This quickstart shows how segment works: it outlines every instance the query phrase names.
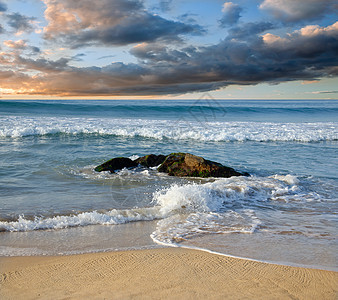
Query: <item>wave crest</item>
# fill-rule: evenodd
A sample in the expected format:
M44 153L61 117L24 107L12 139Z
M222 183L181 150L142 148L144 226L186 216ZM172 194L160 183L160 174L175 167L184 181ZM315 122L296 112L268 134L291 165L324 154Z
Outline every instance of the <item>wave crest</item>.
M0 231L27 231L53 229L59 229L78 226L99 225L116 225L130 222L159 220L156 229L151 236L157 243L174 243L198 235L209 233L228 233L232 232L245 233L252 233L263 223L256 215L256 208L265 205L270 208L272 202L280 203L316 201L320 200L320 195L304 191L297 177L290 175L275 175L268 177L235 177L219 179L215 181L202 184L189 183L180 185L174 184L153 194L153 202L151 207L135 208L120 210L115 209L105 212L99 212L95 211L76 214L50 217L36 217L31 220L21 216L15 221L0 221Z
M5 138L16 138L28 136L62 134L77 135L82 134L109 135L125 137L131 138L136 137L158 139L212 141L218 142L247 141L258 141L262 142L279 141L320 142L319 141L338 141L338 123L334 122L300 123L244 122L209 122L185 121L155 120L131 119L109 119L87 118L43 117L28 117L10 116L0 118L0 137Z
M6 221L0 222L0 231L12 231L10 232L55 229L61 229L70 227L94 225L114 225L137 221L154 220L161 217L156 206L151 208L142 208L126 210L112 210L105 213L101 213L96 211L79 213L79 214L60 216L56 216L48 218L40 217L36 217L32 220L27 219L23 216L19 216L18 220L9 222Z

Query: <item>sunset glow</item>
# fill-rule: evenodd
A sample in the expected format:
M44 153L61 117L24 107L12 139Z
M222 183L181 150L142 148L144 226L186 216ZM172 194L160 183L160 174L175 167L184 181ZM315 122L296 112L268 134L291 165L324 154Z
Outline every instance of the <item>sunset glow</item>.
M337 99L338 49L337 3L332 0L313 1L309 0L198 1L184 0L157 1L149 0L104 0L95 2L87 0L0 0L0 98L94 98L101 99L196 98L206 92L211 93L214 98L263 99Z

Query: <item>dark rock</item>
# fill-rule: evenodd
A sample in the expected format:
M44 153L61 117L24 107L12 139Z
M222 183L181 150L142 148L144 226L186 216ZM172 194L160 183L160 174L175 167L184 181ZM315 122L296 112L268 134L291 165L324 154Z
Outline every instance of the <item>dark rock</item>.
M159 166L157 171L166 173L171 176L188 177L220 177L243 176L249 176L249 173L240 173L229 167L223 166L222 164L212 161L203 159L204 158L187 153L172 153L166 156L150 154L139 158L134 161L128 158L122 157L114 158L96 167L95 171L99 172L104 171L108 171L112 172L126 168L133 168L139 165L146 167L154 167Z
M204 158L187 153L172 153L166 157L165 161L159 166L158 171L167 173L171 176L190 177L223 177L240 176L245 175L236 171L232 168L224 166L222 164L204 159Z
M138 165L138 163L128 158L122 157L117 157L119 158L114 158L96 167L94 170L98 172L105 171L109 171L113 173L114 171L123 169L124 168L128 168L137 167Z
M154 167L158 166L163 163L166 158L166 156L164 155L157 155L151 154L139 158L135 160L135 162L145 167Z

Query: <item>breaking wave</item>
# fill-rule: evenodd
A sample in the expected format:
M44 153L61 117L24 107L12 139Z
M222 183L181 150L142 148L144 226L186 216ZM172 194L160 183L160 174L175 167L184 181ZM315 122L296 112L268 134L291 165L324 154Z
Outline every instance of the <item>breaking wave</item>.
M84 212L79 214L49 217L48 218L40 217L35 217L33 220L27 219L23 216L19 216L18 221L0 222L0 231L9 231L13 232L20 231L47 230L45 229L61 229L70 227L94 225L114 225L137 221L153 220L161 217L158 211L158 209L153 207L154 208L145 208L125 210L117 210L115 209L104 213L95 211L91 212Z
M338 122L292 123L254 122L211 122L159 120L129 119L110 119L59 117L34 117L8 116L6 117L0 117L0 138L19 138L29 136L52 135L58 134L79 135L106 135L119 136L129 138L149 138L161 140L165 139L174 140L189 140L223 142L229 142L258 141L262 142L277 141L294 141L305 142L338 141Z
M256 209L264 204L269 205L274 202L281 202L285 203L296 202L320 201L320 195L306 191L302 188L298 179L291 175L276 175L268 177L240 177L224 178L202 184L192 183L178 185L174 184L168 187L160 189L153 194L152 207L134 208L120 210L116 209L103 212L93 211L67 215L60 215L49 217L36 216L30 219L20 215L17 220L9 221L0 221L0 231L28 231L54 229L61 229L71 227L94 225L116 225L130 222L158 220L156 229L151 236L155 242L162 244L173 244L202 234L229 233L235 232L242 233L252 233L263 223L256 214Z

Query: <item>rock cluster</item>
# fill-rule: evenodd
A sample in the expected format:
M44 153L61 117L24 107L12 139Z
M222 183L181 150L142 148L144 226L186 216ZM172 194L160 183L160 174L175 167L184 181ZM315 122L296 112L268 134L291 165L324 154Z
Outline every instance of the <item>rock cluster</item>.
M135 160L123 157L114 158L96 167L94 170L98 172L105 171L115 172L124 168L134 168L140 165L144 167L157 167L158 172L164 172L171 176L188 177L220 177L243 176L247 176L250 174L237 172L232 168L224 166L221 164L213 161L207 160L201 157L193 155L189 153L172 153L166 156L164 155L156 155L152 154L141 157Z

